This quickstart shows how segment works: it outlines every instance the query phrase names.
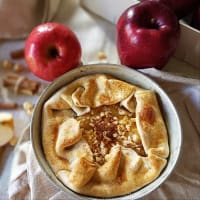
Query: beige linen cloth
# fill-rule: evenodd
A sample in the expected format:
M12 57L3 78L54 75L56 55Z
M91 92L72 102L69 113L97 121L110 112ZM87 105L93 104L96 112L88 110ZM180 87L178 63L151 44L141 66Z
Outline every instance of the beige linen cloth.
M154 69L146 69L140 71L150 77L160 84L163 89L167 92L175 105L180 117L183 129L183 138L182 153L178 163L175 169L169 178L155 191L143 198L146 200L158 200L162 199L189 200L187 199L195 200L200 199L200 120L200 82L196 79L185 78ZM80 40L83 52L82 58L84 63L91 63L100 62L97 60L99 51L105 52L107 56L107 62L114 63L119 63L115 43L115 26L81 8L76 0L69 0L67 1L62 1L59 12L56 16L55 20L66 24L73 30L74 30ZM71 200L74 198L61 191L51 183L44 173L42 171L33 153L29 135L29 127L26 127L22 134L21 139L16 147L12 164L10 178L9 176L8 198L12 200L22 200L26 199L37 200L56 200L60 199ZM4 192L0 188L0 193Z

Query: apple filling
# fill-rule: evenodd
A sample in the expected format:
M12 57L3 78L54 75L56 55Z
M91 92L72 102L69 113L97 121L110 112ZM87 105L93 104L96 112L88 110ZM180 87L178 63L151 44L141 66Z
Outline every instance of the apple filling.
M97 108L93 108L90 112L84 115L77 117L77 120L80 121L80 127L82 130L82 134L88 143L93 154L94 161L98 164L101 165L105 163L105 156L109 153L111 148L117 144L121 146L133 149L137 154L142 156L146 156L136 125L135 114L128 111L122 107L118 104L114 104L116 105L102 106Z

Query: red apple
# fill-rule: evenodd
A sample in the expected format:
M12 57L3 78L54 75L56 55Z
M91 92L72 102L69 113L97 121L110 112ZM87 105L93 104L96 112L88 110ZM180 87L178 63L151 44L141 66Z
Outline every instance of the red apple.
M69 28L62 24L58 23L47 23L36 26L33 30L29 35L25 43L25 59L32 73L42 79L49 81L53 80L64 73L80 64L81 52L81 47L79 41L76 36Z
M191 25L195 28L199 30L200 30L200 3L199 5L195 10L192 17L192 21Z
M171 8L176 14L179 19L184 17L188 15L188 14L192 12L199 2L199 0L141 0L144 1L156 1L162 3L163 3Z
M170 2L172 6L172 8L176 14L179 19L184 17L188 15L188 14L192 12L199 2L199 0L170 0Z
M180 33L179 23L173 11L163 4L156 2L150 1L146 1L130 7L121 15L118 21L117 26L117 47L119 56L122 64L135 68L143 68L152 67L161 68L167 63L169 59L173 54L176 48Z

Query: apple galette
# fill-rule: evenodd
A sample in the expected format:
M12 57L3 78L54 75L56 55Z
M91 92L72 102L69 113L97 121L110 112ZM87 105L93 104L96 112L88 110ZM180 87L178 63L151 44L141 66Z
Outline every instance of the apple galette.
M109 197L127 194L136 190L151 182L157 178L166 164L169 152L167 131L160 110L155 93L152 91L143 89L133 85L104 74L97 74L82 77L65 86L55 93L45 104L43 108L42 125L42 140L44 152L47 160L52 169L58 178L69 188L79 193L92 196L105 197Z

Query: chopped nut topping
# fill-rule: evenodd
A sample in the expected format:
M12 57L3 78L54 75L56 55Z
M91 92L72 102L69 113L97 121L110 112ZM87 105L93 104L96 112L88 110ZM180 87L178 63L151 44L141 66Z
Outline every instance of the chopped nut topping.
M24 102L23 105L24 110L26 111L29 116L31 116L33 112L34 107L32 103L28 102Z
M5 59L4 61L3 59L2 66L4 69L11 69L15 72L20 72L24 71L25 68L24 67L22 64L14 63L11 61Z
M107 57L105 53L103 52L99 52L98 54L98 58L99 60L103 60L107 59Z
M13 69L15 72L20 72L24 71L24 66L20 64L14 64Z
M88 143L93 153L94 160L97 164L102 165L105 161L105 157L109 152L112 147L117 144L121 145L128 148L132 148L134 150L140 155L144 156L146 155L136 128L135 119L135 113L131 113L127 111L121 112L122 109L119 104L115 104L117 105L103 106L92 109L91 112L86 114L82 116L77 117L77 120L80 121L80 126L83 132L83 136ZM128 112L131 115L127 115Z
M10 61L8 60L4 60L2 66L3 64L3 68L8 69L12 69L14 64Z

